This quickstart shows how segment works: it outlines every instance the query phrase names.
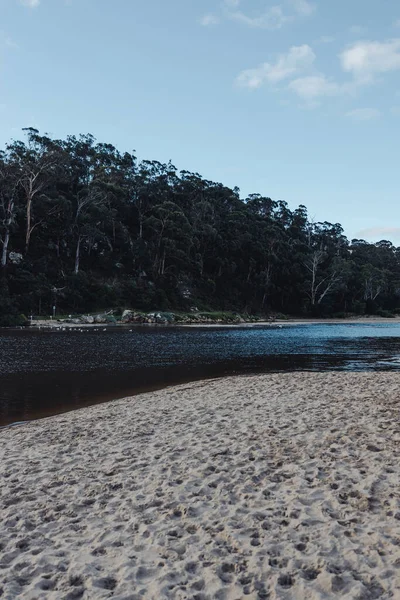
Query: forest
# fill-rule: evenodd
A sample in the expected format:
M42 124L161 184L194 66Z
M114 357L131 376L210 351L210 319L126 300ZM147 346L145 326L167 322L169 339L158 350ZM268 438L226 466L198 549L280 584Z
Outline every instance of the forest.
M113 145L97 142L92 135L69 136L64 140L52 139L31 128L24 130L24 141L11 141L0 154L0 324L16 324L26 315L50 315L54 305L57 314L80 313L108 309L122 310L127 307L145 310L215 310L264 315L343 316L347 314L377 314L388 316L400 310L400 250L387 240L372 244L360 239L347 240L340 223L312 222L303 204L292 210L287 203L256 194L241 199L239 189L204 179L200 174L177 169L171 162L166 164L153 160L138 161L134 153L120 153Z

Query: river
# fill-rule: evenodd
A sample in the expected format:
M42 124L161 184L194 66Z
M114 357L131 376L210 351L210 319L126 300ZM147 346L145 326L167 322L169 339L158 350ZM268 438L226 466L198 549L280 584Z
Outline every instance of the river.
M126 328L51 330L0 330L0 425L8 424L56 414L61 412L174 384L199 379L233 374L305 370L400 370L400 324L347 324L307 324L279 327L263 326L231 328L219 328L142 326Z

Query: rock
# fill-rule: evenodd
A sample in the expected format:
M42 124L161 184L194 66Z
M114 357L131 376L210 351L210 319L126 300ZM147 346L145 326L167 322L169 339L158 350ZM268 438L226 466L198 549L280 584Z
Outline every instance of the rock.
M85 316L81 316L80 321L81 323L86 324L93 324L95 321L94 317L90 315L83 315Z
M374 452L381 452L382 450L382 448L380 448L373 444L368 444L367 446L367 450Z
M132 320L132 322L139 323L144 323L145 321L145 315L141 314L138 314L134 313Z
M104 315L99 314L94 317L94 322L97 324L101 324L106 323L106 316Z
M129 310L124 310L121 317L122 321L122 322L127 323L131 322L134 318L135 317L135 313L133 311Z
M14 252L10 252L9 255L9 259L12 264L20 264L23 260L23 255L20 253Z

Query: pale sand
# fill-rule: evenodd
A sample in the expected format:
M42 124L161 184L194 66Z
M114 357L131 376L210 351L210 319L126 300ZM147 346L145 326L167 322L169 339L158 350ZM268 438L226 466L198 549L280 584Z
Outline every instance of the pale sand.
M194 383L118 401L0 431L1 486L0 575L1 599L159 599L303 599L335 598L356 599L400 599L400 374L345 373L295 374L240 377Z

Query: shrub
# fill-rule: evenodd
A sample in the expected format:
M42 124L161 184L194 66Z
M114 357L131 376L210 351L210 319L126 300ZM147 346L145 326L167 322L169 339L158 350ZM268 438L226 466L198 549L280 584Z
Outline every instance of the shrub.
M175 316L173 313L167 312L163 312L159 313L162 319L166 320L169 323L173 323L175 320Z
M280 320L287 320L290 318L285 314L279 312L272 315L275 319Z
M105 321L110 324L115 324L117 323L117 319L112 315L107 315Z
M17 315L9 314L0 315L0 327L11 327L28 326L30 322L24 314Z
M395 318L395 314L390 311L383 309L381 309L377 311L377 315L384 318Z

